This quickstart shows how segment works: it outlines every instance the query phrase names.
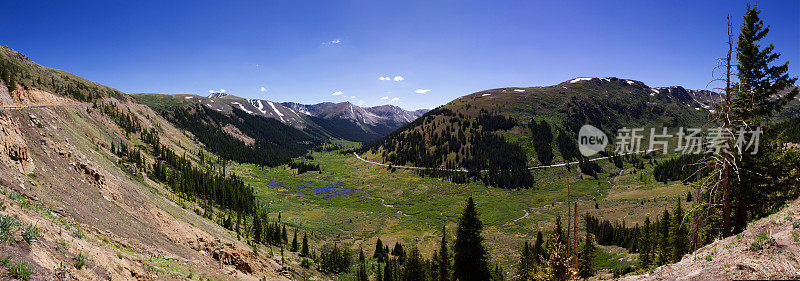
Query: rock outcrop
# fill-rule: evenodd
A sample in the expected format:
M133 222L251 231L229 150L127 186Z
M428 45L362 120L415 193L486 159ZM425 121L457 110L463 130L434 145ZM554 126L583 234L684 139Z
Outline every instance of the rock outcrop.
M22 173L27 173L33 170L33 163L29 155L28 147L20 130L18 123L13 120L10 116L4 113L0 112L0 160L4 165L18 170Z

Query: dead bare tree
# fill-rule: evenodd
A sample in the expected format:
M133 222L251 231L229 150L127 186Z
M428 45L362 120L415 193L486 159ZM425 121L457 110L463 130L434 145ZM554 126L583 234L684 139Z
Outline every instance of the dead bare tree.
M729 15L727 19L727 31L728 39L726 43L728 47L725 57L719 59L720 63L712 70L712 75L717 77L715 73L720 68L724 69L724 73L721 78L716 78L708 83L723 82L725 87L715 87L714 90L723 91L724 95L721 101L713 103L714 112L712 121L715 125L720 126L724 135L724 143L715 145L723 145L723 147L710 156L706 157L698 164L700 168L694 173L698 174L703 170L707 169L711 171L710 175L698 181L695 185L698 191L697 197L706 194L705 203L696 205L693 210L687 213L699 218L697 211L709 207L709 212L721 207L722 236L730 236L731 226L731 205L732 177L739 178L739 167L736 160L736 154L738 143L733 142L734 130L733 125L738 123L732 113L734 105L733 99L737 93L734 88L732 78L738 75L731 70L736 66L731 62L734 55L733 40L733 26ZM697 239L697 233L700 223L696 219L693 239ZM708 217L712 213L706 213Z

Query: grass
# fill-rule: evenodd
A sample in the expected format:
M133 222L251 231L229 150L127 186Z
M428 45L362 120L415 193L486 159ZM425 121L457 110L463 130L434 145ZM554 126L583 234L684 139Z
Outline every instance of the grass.
M41 235L41 232L36 225L28 225L22 229L21 234L21 235L26 243L31 244L37 241Z
M18 220L14 217L9 215L0 215L0 242L5 242L13 239L14 229L20 224Z
M770 237L769 237L767 233L761 233L757 235L756 235L753 242L750 247L749 249L752 251L759 251L765 248L767 248L771 246L775 246L778 244L777 243L774 238Z
M75 268L80 270L81 269L85 266L87 265L87 259L85 255L81 252L78 252L75 256L74 258L76 262L75 264Z
M9 266L7 270L8 270L8 275L16 279L25 280L29 280L33 275L33 271L27 263L23 262L16 262Z
M524 190L508 190L486 187L480 183L455 184L438 179L420 177L408 170L389 171L385 168L363 163L350 155L341 155L335 152L313 152L313 162L319 164L322 171L296 175L296 171L283 166L272 168L261 168L253 165L235 164L228 168L256 189L257 196L274 219L279 211L284 221L309 233L315 245L335 242L350 245L354 248L373 249L375 240L379 237L391 246L395 242L418 246L425 255L429 255L438 246L442 226L446 226L451 238L466 198L473 195L484 225L484 236L492 256L505 268L510 269L518 258L519 248L524 240L533 241L537 231L550 232L556 216L566 214L566 192L569 187L573 200L578 199L579 212L585 212L609 220L625 220L631 225L642 222L647 215L653 218L665 208L673 208L676 199L685 197L687 187L678 182L667 184L640 180L640 173L652 174L652 166L646 161L645 169L634 170L627 167L621 172L605 159L597 162L606 171L596 180L579 173L576 165L567 170L563 167L533 171L537 188ZM333 181L342 185L334 189L340 191L349 189L349 195L332 196L325 193L314 193L315 188L330 186ZM527 210L529 214L528 218L516 220L524 215Z

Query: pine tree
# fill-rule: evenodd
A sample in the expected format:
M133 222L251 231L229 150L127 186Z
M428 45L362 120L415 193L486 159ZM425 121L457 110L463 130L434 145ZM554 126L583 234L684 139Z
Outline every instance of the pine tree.
M254 240L258 243L262 242L262 225L259 214L254 214L253 219L253 236Z
M290 250L292 252L297 252L299 247L297 237L297 230L296 227L294 233Z
M639 259L639 268L645 269L649 268L653 261L652 241L651 230L651 222L649 216L645 220L643 228L641 230L639 245L640 252Z
M797 80L797 77L788 77L788 61L779 65L770 65L781 57L781 53L773 53L774 47L771 43L763 48L759 43L769 32L769 26L765 27L759 16L761 11L756 6L752 7L748 4L743 20L736 48L737 67L740 92L734 98L735 108L733 112L744 120L755 121L759 118L770 116L794 98L798 92L797 88L782 94L785 89L792 87Z
M384 268L383 279L384 277L383 281L399 281L395 277L396 275L397 261L395 258L391 258L387 260L386 265Z
M417 247L412 247L407 255L407 259L405 263L405 267L403 271L403 281L425 281L426 277L425 273L424 262Z
M549 239L548 250L547 274L547 280L558 281L564 281L569 279L568 260L566 245L557 241L562 240L557 234L553 234Z
M554 231L555 236L557 240L556 242L563 244L566 244L566 237L563 230L561 217L559 214L556 219L556 225Z
M520 255L520 260L517 265L516 273L520 281L521 280L528 280L532 278L536 263L535 251L529 242L525 241Z
M659 246L658 265L662 265L668 263L671 259L672 252L670 246L671 243L669 235L670 233L670 225L671 219L669 212L665 209L661 218L660 222L658 226L659 238Z
M587 278L593 276L595 272L594 263L593 263L595 248L593 238L588 231L585 238L584 245L580 254L578 266L578 275L582 278Z
M393 255L398 258L398 264L402 265L405 261L406 257L406 254L402 244L398 242L397 241L391 253Z
M384 262L383 243L381 239L379 238L378 237L376 244L375 253L374 251L373 258L375 259L380 263Z
M680 261L684 253L688 252L688 245L687 241L688 237L688 230L686 226L683 222L683 211L680 200L677 200L676 206L673 215L672 227L670 236L672 240L671 242L672 252L671 261L676 262Z
M282 242L285 246L285 244L288 244L288 235L287 233L285 224L284 223L281 233L282 238Z
M452 274L451 271L450 256L447 245L447 234L446 229L443 225L442 230L442 239L440 244L440 248L438 252L438 258L439 258L437 266L438 268L438 280L432 280L435 281L449 281Z
M458 227L455 240L453 274L454 279L461 281L479 281L489 280L491 277L487 262L488 254L483 244L483 238L481 234L483 225L478 216L476 208L472 197L468 197L467 204L458 223Z
M303 257L308 257L309 255L309 246L307 236L305 233L303 236L302 247L300 256Z
M358 281L369 281L367 272L366 267L365 256L363 250L360 251L359 260L359 267L357 272L356 279Z
M797 87L789 91L785 91L794 85L798 78L788 76L788 61L778 65L771 65L779 59L781 54L775 52L772 44L762 47L761 40L769 33L769 26L765 27L759 16L760 10L747 4L747 9L744 15L736 48L737 69L739 81L738 86L739 91L734 98L734 115L751 129L769 122L765 119L784 106L798 94ZM736 208L734 212L734 232L740 232L746 227L747 221L753 218L757 211L750 207L754 194L760 191L754 187L760 185L770 189L779 188L776 184L758 184L770 180L756 171L765 163L758 163L757 156L753 156L748 153L743 153L739 168L743 171L732 193Z
M544 259L546 259L546 252L544 246L544 240L541 231L537 231L537 237L534 245L533 248L534 253L537 264L541 265Z

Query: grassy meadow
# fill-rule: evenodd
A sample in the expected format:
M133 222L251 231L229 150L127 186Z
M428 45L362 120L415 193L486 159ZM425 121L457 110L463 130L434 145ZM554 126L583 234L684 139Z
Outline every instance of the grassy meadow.
M509 271L518 257L520 246L525 240L533 242L537 231L543 231L546 236L552 230L556 216L565 216L568 185L572 200L578 200L579 214L589 213L604 219L624 220L630 225L643 222L646 215L653 218L665 208L672 208L678 198L684 199L689 187L677 182L666 184L652 180L653 165L645 158L645 168L637 170L626 163L621 171L606 159L597 161L604 170L597 180L580 173L577 166L533 170L537 184L535 189L511 190L486 187L480 182L465 184L454 184L440 179L420 177L412 171L399 169L393 172L386 168L362 162L353 155L334 152L314 152L310 161L320 165L321 170L297 175L297 171L285 166L266 168L245 164L235 164L228 170L237 174L255 188L260 201L273 219L280 213L282 220L309 233L315 246L327 243L336 243L356 249L361 248L371 254L378 236L391 247L396 241L408 246L417 245L427 257L440 242L442 225L447 227L448 235L452 239L457 220L468 196L473 196L484 224L484 236L494 259ZM600 268L607 268L630 263L630 257L602 248ZM656 154L653 161L667 159Z

